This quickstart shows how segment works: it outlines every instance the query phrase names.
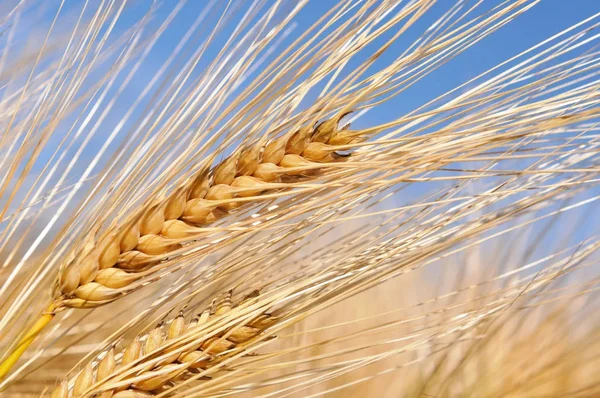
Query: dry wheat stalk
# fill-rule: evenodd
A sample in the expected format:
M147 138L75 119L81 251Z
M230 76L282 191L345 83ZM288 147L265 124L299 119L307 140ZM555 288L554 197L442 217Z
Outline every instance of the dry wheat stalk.
M382 262L386 256L393 258L395 257L394 250L406 250L402 246L396 247L389 245L379 248L375 248L378 250L370 250L367 255L365 252L365 258L359 261L358 262L360 264L365 265L369 264L370 260L381 256ZM523 209L526 209L532 206L533 203L537 203L544 198L528 198L518 205ZM470 228L465 228L466 235L462 239L468 238L469 234L475 232L470 230ZM378 270L373 269L374 272L380 274L382 278L385 278L385 274L383 274ZM432 247L430 255L439 249ZM398 238L397 242L402 244L402 239ZM418 241L413 243L418 246ZM491 219L491 225L493 225L493 219ZM506 213L515 212L512 210ZM407 262L413 261L415 260L407 260ZM448 247L448 243L446 243L446 247ZM557 193L561 191L560 190L555 192ZM398 265L394 266L398 268ZM353 261L357 262L357 260Z
M359 271L373 281L377 279L384 280L390 274L386 268L388 265L397 270L403 267L403 263L387 263L388 259L390 260L397 261L399 255L407 250L410 251L410 247L404 247L403 243L406 238L399 234L397 238L381 246L377 245L366 250L359 256L353 258L345 256L341 257L338 256L338 260L343 267L338 266L330 268L333 273L336 270L346 272L349 276ZM442 242L445 248L450 248L462 239L468 239L472 234L482 230L482 226L478 225L483 220L472 223L478 228L476 230L468 226L464 228L464 232L455 237L454 241L449 241L443 242L445 234L439 234L439 238ZM518 214L523 211L544 200L543 196L540 198L525 198L522 202L515 205L516 209L510 209L502 213L513 215ZM429 257L442 249L432 244L431 236L428 240L430 248ZM327 271L326 264L322 264L314 269L316 272L323 271ZM497 221L491 217L484 221L492 227ZM420 246L420 241L409 238L412 244L416 248ZM419 260L412 259L408 257L405 264L415 263ZM562 189L555 189L555 195L563 191ZM351 295L355 289L350 289L346 295ZM311 283L323 283L317 279ZM340 276L339 272L334 274L334 278ZM302 289L302 286L297 284L296 289ZM449 233L456 234L456 231L450 230ZM377 238L370 242L377 242ZM420 252L416 256L423 256ZM364 267L371 267L370 271ZM304 286L309 289L310 284ZM298 310L302 313L302 307ZM371 272L370 276L365 273ZM344 294L343 289L339 292Z
M128 230L127 232L119 231L111 231L112 234L117 234L117 236L104 236L100 238L100 246L96 251L96 246L95 242L88 242L88 244L75 262L77 264L64 270L63 277L61 281L61 288L69 294L78 287L82 281L89 282L92 278L96 268L100 269L104 266L111 267L111 265L105 265L113 263L114 257L121 254L121 242L115 242L121 238L120 233L127 234L133 231L133 240L135 241L136 234L134 229L139 228L144 229L144 225L127 225L126 229L132 228L134 231ZM147 252L163 252L168 251L179 244L179 239L183 240L183 238L177 238L174 242L161 240L160 235L152 234L159 237L143 235L146 237L141 244L145 247L146 252L140 250L140 253L130 252L125 253L135 258L127 258L122 262L125 266L130 265L136 261L140 261L145 265L151 264L153 260L149 257L157 256L157 254ZM398 13L394 18L393 22L397 23L408 16L414 11L418 15L424 12L431 6L432 2L424 2L420 3L416 3ZM131 281L136 279L138 275L128 275L121 273L116 269L111 269L111 271L106 271L105 274L110 274L112 280L118 280L119 283L127 283L123 281ZM99 289L92 289L95 295L103 296L98 298L103 298L120 295L122 292L116 292L98 288ZM386 12L386 7L382 6L375 11L372 17L372 21L377 21L381 14ZM160 214L156 215L154 214L146 213L138 215L142 218L142 224L146 221L144 218L153 220L155 216L160 218ZM497 18L504 16L507 12L512 11L516 13L517 7L510 6L498 13ZM433 40L427 45L433 48L443 46L442 42ZM226 192L217 190L216 194L228 196L231 192L231 188L227 188L219 187L226 190ZM374 38L384 30L382 30L368 36L363 43L365 43ZM399 62L391 68L386 69L387 74L399 68L402 63ZM220 207L231 207L243 201L231 201ZM172 221L174 225L185 229L185 233L191 230L183 224ZM90 288L86 293L83 288L80 294L87 298L91 298ZM155 206L148 211L160 213L163 209L159 209L160 204ZM469 35L465 32L461 33L467 37L477 31L471 26L468 31ZM357 97L365 96L371 90L373 90L380 85L376 85ZM85 305L75 299L71 304L76 305ZM408 64L414 60L408 58L401 61ZM48 313L52 313L57 308L49 308ZM257 149L249 150L248 156ZM214 213L219 211L215 210L208 216L214 216ZM390 22L385 26L390 27L394 24ZM486 25L482 22L479 26L480 28ZM490 19L485 23L490 23L494 19ZM350 101L358 101L355 97ZM91 305L89 299L86 305ZM169 206L166 202L162 206ZM237 189L240 193L245 191ZM463 28L458 28L457 32L461 30ZM379 84L385 84L384 80ZM452 39L446 42L451 43ZM335 47L328 47L330 50ZM131 247L125 246L128 250ZM365 9L369 5L365 4ZM331 58L331 63L333 63L333 58ZM203 211L208 211L204 207ZM121 275L111 275L117 273ZM183 233L180 229L178 232ZM105 300L97 300L96 302L101 301ZM251 181L251 185L255 181ZM377 77L380 78L383 74ZM176 199L181 201L181 198ZM73 270L68 269L73 267ZM367 63L363 68L369 64ZM242 152L238 154L241 156Z

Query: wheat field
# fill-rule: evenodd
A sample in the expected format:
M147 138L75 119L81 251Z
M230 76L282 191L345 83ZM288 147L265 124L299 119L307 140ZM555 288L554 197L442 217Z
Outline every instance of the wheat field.
M208 397L592 397L600 395L600 263L600 127L600 5L594 1L508 0L173 1L143 0L54 1L10 0L0 3L0 397L101 398Z

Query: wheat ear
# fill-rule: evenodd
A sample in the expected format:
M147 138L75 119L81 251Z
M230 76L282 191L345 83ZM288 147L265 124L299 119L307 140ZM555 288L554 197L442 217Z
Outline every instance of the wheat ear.
M261 142L241 149L218 165L209 173L203 172L164 201L140 213L138 222L132 227L121 226L104 234L97 244L89 244L82 254L63 269L59 276L57 298L58 306L81 308L90 308L110 302L122 295L126 287L141 277L139 272L146 271L187 242L192 241L203 231L202 227L223 217L246 202L251 202L265 191L285 188L300 176L341 158L337 151L346 149L361 139L360 133L338 128L342 113L315 126L306 125L292 134L284 134L263 146Z
M204 328L207 323L211 322L235 309L240 305L258 296L259 292L254 290L237 303L232 302L232 290L211 302L213 303L186 323L183 310L176 316L166 329L163 321L143 336L138 336L131 341L121 355L116 355L113 347L109 348L95 366L92 361L84 367L73 381L71 391L67 380L63 381L52 393L52 398L73 398L88 395L91 389L103 391L99 396L103 398L116 397L143 397L152 396L152 392L160 389L172 381L198 369L207 369L219 363L219 354L232 350L254 338L276 322L277 318L264 311L243 324L227 328L207 338L195 339L178 350L171 343L177 344L176 339L185 334L193 334L195 329ZM117 371L122 371L127 375L117 378ZM119 384L113 388L102 388L113 384ZM132 367L136 368L127 374ZM175 351L169 354L168 350Z

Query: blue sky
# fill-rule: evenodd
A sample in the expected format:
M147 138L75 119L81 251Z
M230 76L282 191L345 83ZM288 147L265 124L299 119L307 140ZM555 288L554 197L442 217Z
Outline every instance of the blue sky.
M600 11L600 0L543 0L507 25L485 38L426 77L396 98L378 106L358 121L358 126L371 125L373 121L388 121L410 111L435 97L455 87L516 54L578 22ZM110 119L104 129L109 130L128 106L146 86L156 71L168 57L188 28L205 7L208 1L188 1L169 27L158 41L144 64L130 84L130 89L121 94L121 105L114 110ZM454 2L443 0L437 3L378 60L376 67L386 65L394 59ZM322 1L309 1L294 21L297 25L288 39L283 41L282 46L294 39L308 26L322 15L337 2L333 0ZM152 2L148 0L134 0L129 3L118 24L112 37L117 38L119 33L124 32L144 14ZM210 47L196 69L199 74L218 52L235 24L231 23L215 40L214 45ZM148 31L153 32L174 8L177 2L166 1L158 8ZM194 38L182 53L182 60L191 53L206 35L206 31ZM214 12L200 28L210 29L219 14ZM485 2L478 9L485 10L502 3L494 0ZM250 2L234 1L232 7L245 8ZM67 8L79 9L81 2L67 3ZM285 0L283 8L291 8L295 2ZM226 2L218 2L215 10L222 10ZM365 58L359 54L354 62L360 63ZM48 17L52 16L52 6L48 6ZM473 5L476 1L469 1L467 5ZM382 41L374 43L376 47Z
M457 86L484 71L574 24L600 12L600 1L592 0L542 0L541 2L508 24L479 42L428 76L397 98L381 105L371 111L359 121L359 124L371 125L372 121L386 121L409 111L435 97ZM206 2L189 2L150 56L158 65L172 51L173 45L201 11ZM391 61L445 11L452 2L448 0L438 2L381 57L376 65L386 65ZM299 14L295 21L298 25L284 44L296 37L308 26L323 15L337 1L310 1ZM218 37L213 48L209 49L208 54L216 54L220 44L224 42L225 35ZM477 9L486 10L498 5L500 1L486 1ZM173 2L168 2L158 13L160 17L172 9ZM290 7L295 2L287 1L284 6ZM355 62L365 59L358 55ZM467 5L472 6L476 1L469 1ZM233 2L237 5L250 3ZM127 12L126 18L133 16Z
M435 97L467 81L480 73L543 40L582 20L600 12L600 0L542 0L541 2L504 27L485 38L395 98L374 108L354 124L358 128L392 120L412 110ZM141 91L146 87L156 71L172 52L174 47L208 2L204 1L188 1L150 54L125 91L121 95L87 150L91 156L97 147L102 144L108 134L115 126ZM386 65L395 58L454 2L447 0L440 0L378 60L377 66ZM309 2L294 21L298 24L289 38L281 44L284 45L292 40L337 2L333 0ZM144 14L152 2L148 0L134 0L129 2L122 17L115 28L115 35L111 36L114 41ZM197 68L197 74L201 73L223 44L234 24L230 24L217 39ZM44 7L28 9L23 17L45 15L45 22L50 23L59 4L59 1L44 3ZM178 2L166 0L158 9L148 31L153 32L174 8ZM144 112L144 107L140 106L128 121L124 130L135 128ZM200 44L205 32L191 40L189 45L182 53L182 61ZM67 16L81 7L83 2L67 2L62 15ZM219 14L215 12L201 28L210 29L214 24L214 20ZM485 10L497 5L501 1L486 1L480 9ZM231 5L243 9L250 2L234 1ZM68 30L68 25L63 19L57 30ZM48 157L42 156L37 167L41 168ZM217 1L217 10L221 10L226 3ZM286 1L283 7L291 8L295 2ZM87 85L95 83L93 74ZM358 55L355 62L365 59ZM477 1L469 1L466 5L473 5ZM30 27L35 24L23 24Z
M543 0L531 9L504 27L485 38L425 78L398 97L371 110L359 123L371 124L372 120L385 121L392 119L455 87L480 73L525 49L600 11L600 0ZM181 37L209 2L203 1L188 1L158 42L142 67L131 82L131 89L123 93L121 110L125 109L146 85L171 52ZM454 2L450 0L441 0L436 4L381 57L377 65L386 65L392 60ZM333 0L315 0L309 2L294 21L298 24L284 45L293 39L337 2ZM112 37L116 39L141 17L153 2L149 0L133 0L128 3ZM43 2L43 7L27 9L21 20L34 20L42 13L47 24L51 23L60 2ZM200 73L224 43L229 32L236 24L230 24L207 51L207 56L199 64L197 69ZM166 1L157 9L149 30L157 29L159 25L176 6L177 1ZM61 16L68 16L81 8L83 2L66 2ZM201 41L194 38L183 53L185 58ZM495 0L487 0L478 9L485 10L502 2ZM219 13L215 13L200 27L210 29ZM250 1L232 1L232 7L244 9ZM69 30L70 25L63 18L56 30ZM226 2L217 0L215 9L222 10ZM116 121L122 113L116 109L110 119ZM291 8L295 1L283 1L283 8ZM34 28L36 23L28 24L21 21L23 28ZM360 62L363 58L358 54L355 62ZM476 1L468 1L467 6L474 5ZM107 130L111 123L107 121ZM92 1L90 9L95 5ZM90 84L95 82L90 78Z

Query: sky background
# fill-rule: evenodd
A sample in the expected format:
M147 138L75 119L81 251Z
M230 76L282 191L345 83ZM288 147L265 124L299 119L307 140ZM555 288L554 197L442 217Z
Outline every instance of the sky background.
M600 2L595 0L541 0L538 4L497 31L486 37L430 75L413 89L409 89L401 98L385 103L370 111L368 115L361 119L361 123L370 124L371 120L386 120L410 110L457 86L528 48L595 14L600 12ZM156 49L150 58L159 65L173 50L173 46L206 5L207 1L187 2L184 11L180 13L164 36L157 44ZM380 58L379 65L386 65L395 58L448 8L452 1L441 0L436 3L415 25L399 38L395 45ZM303 28L311 24L335 4L336 0L308 1L294 21L297 25L292 32L289 40L284 41L282 45L299 35ZM172 10L174 2L167 2L165 7L157 11L158 20ZM478 9L486 10L496 6L502 2L486 0ZM220 44L224 43L225 35L221 35L215 42L215 47L209 53L215 54ZM123 21L137 18L136 12L127 12ZM139 1L139 11L147 9L148 2ZM284 6L290 7L295 1L283 1ZM467 5L472 6L476 1L466 1ZM145 71L150 76L153 68L149 68ZM356 59L362 61L360 54ZM212 23L215 18L208 18ZM250 4L245 2L233 4Z
M354 123L355 128L368 127L393 120L415 109L434 98L458 86L494 66L577 23L600 12L600 0L542 0L538 4L503 27L480 41L394 98L372 109ZM174 64L181 67L187 58L202 42L207 30L213 26L227 2L189 1L184 3L165 32L159 39L123 90L117 90L132 68L138 54L116 80L100 110L108 109L108 101L115 101L84 151L83 160L90 159L122 121L124 116L146 88L187 30L206 9L207 4L213 4L215 12L209 15L198 28L205 33L193 37L181 53L181 58ZM13 38L15 46L22 45L23 50L40 44L61 3L57 1L32 3L24 9L19 18L19 29ZM146 0L133 0L127 3L110 39L109 44L125 38L127 33L145 14L152 4L158 4L146 31L152 34L178 5L176 1L154 2ZM374 65L373 71L387 65L397 57L455 2L440 0L386 51ZM308 2L294 20L289 36L283 37L271 56L275 55L336 3L332 0L322 1L316 0ZM54 39L63 44L76 21L76 17L84 2L66 2L60 14L60 22L55 28ZM199 76L221 49L236 24L231 22L215 39L193 73ZM146 111L145 106L151 103L152 92L138 106L123 124L123 132L139 127ZM71 122L75 124L79 114L75 112L56 130L60 131L52 138L54 146L59 145ZM83 87L92 87L116 58L109 57L97 72L92 72ZM54 149L50 144L32 169L41 172ZM579 238L593 230L594 218L587 218L588 225L582 226L572 238ZM98 120L99 111L82 130L81 136L72 141L82 140ZM502 3L498 1L484 1L476 15ZM243 10L251 2L233 1L232 6ZM0 4L0 15L11 8L11 1ZM283 1L281 10L291 9L296 2ZM376 48L393 33L389 32L371 47ZM114 153L118 148L118 136L107 153ZM305 101L305 107L320 90L316 89ZM81 169L76 167L69 181L74 181ZM352 62L361 63L366 57L359 54ZM0 47L10 37L5 33L0 39ZM580 50L584 51L598 44L594 41ZM397 206L405 203L407 198L398 198ZM419 185L414 186L415 194L421 189ZM100 3L91 2L91 10ZM467 7L478 3L470 0ZM98 167L109 159L104 157ZM261 72L261 65L255 72Z

